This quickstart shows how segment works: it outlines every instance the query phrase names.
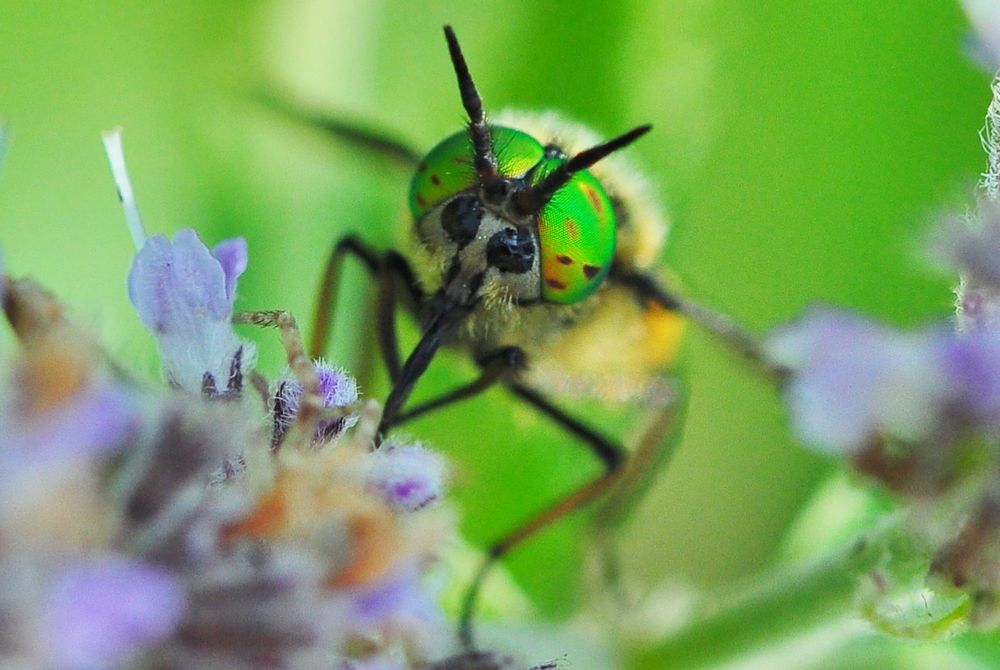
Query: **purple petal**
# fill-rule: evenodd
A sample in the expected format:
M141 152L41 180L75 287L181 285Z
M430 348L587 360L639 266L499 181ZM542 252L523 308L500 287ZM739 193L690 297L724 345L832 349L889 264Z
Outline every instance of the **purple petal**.
M323 406L327 408L345 407L358 400L357 383L353 377L345 371L321 360L316 362L316 369L323 398ZM278 387L274 399L274 436L276 445L294 421L298 413L303 387L290 373L286 373L278 382ZM317 427L315 439L319 442L329 442L357 422L357 415L322 420Z
M854 453L879 434L888 433L906 440L921 439L931 430L947 398L954 392L939 355L940 335L935 332L909 334L899 333L847 312L826 310L814 312L778 332L767 344L772 359L795 370L787 392L793 423L803 441L834 452Z
M935 244L937 255L948 267L958 272L976 286L987 286L1000 289L1000 206L988 201L981 201L975 218L952 216L945 219L940 227Z
M950 339L942 347L942 356L952 380L952 384L959 392L961 405L981 428L994 429L1000 426L1000 332L987 329L978 329Z
M989 51L995 65L1000 64L1000 5L994 0L962 0L962 4L978 37Z
M108 382L82 392L62 405L38 415L26 416L17 413L16 407L6 408L2 412L5 428L0 435L0 472L9 475L29 468L74 458L99 458L117 451L134 428L138 418L138 404L128 390Z
M246 240L240 236L219 242L212 250L212 254L218 261L225 275L225 293L231 302L235 299L235 295L237 280L246 271L248 264L248 246Z
M186 595L180 582L171 572L157 565L120 558L113 558L102 562L69 567L56 577L45 600L45 621L44 632L49 654L55 667L84 670L112 667L145 648L168 638L179 625L185 609Z
M358 393L356 381L352 376L342 369L334 367L320 360L316 367L324 400L324 407L344 407L358 400Z
M419 445L400 445L386 444L372 454L368 480L369 485L381 494L389 504L397 509L405 511L414 511L424 507L440 499L444 494L446 469L443 459L437 454Z
M435 621L439 615L439 610L421 582L419 574L415 571L407 570L391 576L386 580L371 588L363 589L354 595L354 615L364 624L377 625L395 618L403 617L413 620Z
M129 277L129 294L143 321L156 333L194 333L200 331L200 324L205 320L224 321L230 318L233 300L226 293L226 276L220 264L192 229L182 229L177 232L172 243L161 235L151 236L135 257Z
M191 392L231 395L242 390L242 376L254 366L255 350L251 344L239 339L230 323L236 279L245 268L246 250L243 240L229 240L218 247L227 267L211 253L192 229L177 231L173 243L160 236L151 236L135 258L129 278L129 294L142 319L156 335L168 376L173 383ZM230 388L235 381L238 388Z

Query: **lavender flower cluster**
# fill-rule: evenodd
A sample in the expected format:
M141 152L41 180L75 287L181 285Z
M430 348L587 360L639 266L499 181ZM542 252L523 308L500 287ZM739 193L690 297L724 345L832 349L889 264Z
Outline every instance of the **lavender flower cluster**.
M926 555L923 584L949 598L974 627L1000 627L1000 76L994 81L983 141L989 160L974 212L945 219L930 246L935 262L959 276L955 319L913 330L896 329L843 309L817 308L773 334L764 347L771 362L789 372L783 385L794 430L802 441L823 452L839 455L901 498L912 538ZM985 49L1000 64L1000 8L994 3L969 0L965 3ZM890 588L881 574L873 579L883 591Z
M71 320L57 299L32 280L7 278L0 266L0 299L21 347L0 387L0 665L7 668L85 670L112 668L309 668L358 669L508 667L505 660L481 653L456 654L453 625L439 607L433 572L442 548L455 539L454 514L443 502L447 468L440 456L420 445L393 441L373 450L380 409L375 402L359 403L356 381L344 371L303 357L293 319L281 313L261 313L244 320L278 326L289 351L289 370L271 384L254 368L255 346L233 329L236 284L248 265L247 242L237 237L209 249L192 229L180 230L172 240L144 233L126 171L118 134L105 141L137 251L128 280L129 297L160 347L167 388L148 388L119 366Z

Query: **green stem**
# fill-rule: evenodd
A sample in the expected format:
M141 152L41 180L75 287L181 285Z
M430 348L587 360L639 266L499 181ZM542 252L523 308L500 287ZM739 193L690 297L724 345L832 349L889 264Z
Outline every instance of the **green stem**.
M849 549L807 568L799 566L767 574L737 595L720 598L696 614L688 625L653 648L635 651L629 667L634 670L660 668L694 668L712 666L783 643L849 617L854 607L859 574L875 567L880 557L884 538L895 529L895 524L890 524L860 539Z

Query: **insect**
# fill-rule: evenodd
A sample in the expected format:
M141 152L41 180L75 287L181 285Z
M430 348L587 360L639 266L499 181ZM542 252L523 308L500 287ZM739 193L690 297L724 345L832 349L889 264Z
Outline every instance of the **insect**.
M446 25L444 31L463 106L469 118L468 127L446 138L424 156L392 140L325 118L308 119L336 135L409 164L413 170L409 199L416 241L412 260L397 251L378 252L353 235L341 239L330 254L318 296L310 355L321 356L329 339L332 309L343 259L353 255L369 272L378 286L377 329L379 346L392 383L378 432L383 435L419 415L465 400L499 384L590 448L604 466L601 475L564 495L493 544L464 601L459 631L463 642L472 647L472 621L480 584L492 565L519 544L572 511L615 489L628 492L678 416L675 398L660 403L627 468L626 449L553 401L558 381L576 377L588 388L612 377L642 384L657 379L676 357L686 317L700 323L751 358L762 360L751 337L726 319L665 289L651 272L665 239L666 223L649 187L613 155L651 130L644 124L608 141L599 143L590 131L547 114L507 114L490 123L454 31ZM465 350L479 366L479 376L415 407L407 401L442 345ZM395 319L399 307L416 317L422 333L414 349L404 356L399 347Z

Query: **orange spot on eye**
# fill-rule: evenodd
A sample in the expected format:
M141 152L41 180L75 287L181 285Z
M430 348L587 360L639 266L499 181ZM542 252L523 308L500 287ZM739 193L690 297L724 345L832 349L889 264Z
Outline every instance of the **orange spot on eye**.
M580 237L580 232L578 227L575 221L568 217L564 219L564 224L570 237L576 239Z
M593 265L585 264L582 269L584 274L588 279L592 279L599 273L601 268Z
M546 284L550 287L556 290L564 290L567 285L563 282L555 278L549 277L546 280Z
M416 194L415 199L417 203L420 207L425 207L427 206L427 202L425 198L420 194Z
M437 174L432 174L430 179L432 183L436 186L440 186L441 184L441 180Z
M587 196L596 212L600 215L603 214L603 202L595 189L588 185L582 187L586 196Z
M568 265L573 263L573 259L571 257L564 255L557 255L556 260L560 263L564 265Z

